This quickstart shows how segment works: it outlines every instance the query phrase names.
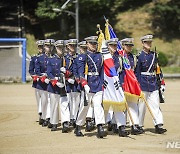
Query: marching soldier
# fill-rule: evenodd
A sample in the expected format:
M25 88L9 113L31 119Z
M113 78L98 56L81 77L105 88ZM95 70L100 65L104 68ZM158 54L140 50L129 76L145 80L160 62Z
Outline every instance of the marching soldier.
M63 40L57 40L54 45L55 45L57 53L51 56L48 61L47 70L47 74L50 80L50 82L48 86L48 91L50 94L50 117L51 131L56 131L57 129L57 125L59 121L59 101L61 104L61 122L63 127L62 131L63 133L68 132L69 128L68 122L69 124L70 120L70 117L68 105L68 101L66 92L65 87L65 77L63 73L59 70L63 67L63 59L64 61L63 54Z
M47 77L47 62L51 52L52 51L54 47L54 42L56 42L52 39L46 39L44 42L44 48L45 52L41 55L38 56L35 64L35 68L37 71L37 75L39 76L39 80L37 84L37 89L41 90L40 91L41 100L42 106L42 116L43 122L42 126L44 127L48 125L50 118L47 118L48 102L48 96L47 87L49 83L49 79Z
M122 65L120 65L120 61L119 59L121 58L118 52L117 51L117 47L118 39L116 38L112 38L114 39L107 40L106 42L108 49L112 56L112 58L114 62L115 68L120 79L121 73ZM121 111L117 112L114 112L114 117L117 125L118 131L120 137L126 137L130 134L125 130L126 122L125 113Z
M156 53L150 50L152 45L153 35L146 35L142 37L141 38L143 49L138 58L138 61L136 70L137 78L140 84L141 88L145 95L145 97L150 108L155 118L154 122L155 128L155 132L159 134L162 134L167 131L167 130L163 128L163 117L162 113L160 109L159 100L159 95L157 81L155 73L157 61ZM144 124L144 120L146 109L145 103L142 103L142 102L138 104L139 108L139 120L141 128L142 128Z
M32 87L35 88L35 94L37 103L37 107L39 116L39 123L40 125L44 122L43 121L41 118L42 113L41 109L41 105L40 94L39 89L36 88L38 79L39 79L36 73L35 66L35 62L37 58L37 56L43 53L43 50L44 40L39 40L36 42L38 49L38 54L32 56L30 61L29 68L29 73L31 76L33 80L33 82Z
M134 45L133 43L134 39L132 38L126 38L122 40L121 41L123 49L127 55L127 57L130 63L131 69L134 71L136 67L137 61L136 55L131 54L132 48ZM138 107L137 102L127 102L129 107L130 112L132 116L134 122L134 126L133 126L130 120L131 130L131 134L136 135L143 133L144 132L137 128L139 128L139 122L138 111ZM125 71L126 70L122 69L121 76L121 81L122 85L124 83L124 79ZM123 66L122 68L124 68Z
M70 104L70 123L75 129L75 121L77 117L78 109L80 102L80 93L77 89L78 84L76 79L78 78L77 70L76 65L77 52L76 54L77 47L77 39L71 39L67 41L66 45L68 52L66 56L65 57L65 61L66 63L65 70L71 73L67 76L66 74L66 84L67 94ZM64 71L63 69L62 71Z
M78 74L80 75L80 82L85 91L87 95L86 100L87 98L88 102L87 106L83 106L83 109L79 113L76 122L76 128L74 133L78 136L84 136L81 131L80 127L84 125L88 109L91 103L93 103L95 119L98 131L98 137L102 138L106 136L106 134L103 128L103 126L105 123L104 115L104 111L102 105L102 97L103 93L102 89L104 76L103 65L103 59L101 53L97 53L97 36L86 37L85 39L87 43L87 54L82 54L79 57L77 65ZM86 63L88 67L87 81L85 78L85 73Z
M89 107L86 117L86 126L85 131L88 132L92 131L94 128L94 120L93 122L94 118L93 117L94 113L93 115L94 111L92 105L92 103ZM83 42L79 42L78 44L80 52L80 54L85 54L86 54L87 50L86 41L81 41ZM80 104L84 104L84 91L81 85L78 85L82 88L80 88L81 94L81 101L82 103ZM87 79L87 75L85 75L86 80ZM80 111L82 108L79 108ZM78 55L80 56L82 55Z

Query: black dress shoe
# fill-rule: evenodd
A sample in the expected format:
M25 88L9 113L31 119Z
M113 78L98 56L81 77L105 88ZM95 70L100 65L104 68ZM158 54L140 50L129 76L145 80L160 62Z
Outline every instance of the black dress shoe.
M123 125L121 126L119 126L119 130L118 130L119 132L119 136L122 137L127 137L129 134L130 133L125 130L125 126Z
M97 132L98 130L97 135L98 138L102 138L107 136L107 134L104 130L102 126L102 124L98 124L97 127Z
M143 133L138 129L136 125L132 125L131 128L131 134L134 135L138 135Z
M45 120L41 119L40 117L39 120L39 125L42 125L43 124Z
M76 127L74 131L75 135L79 137L83 137L84 136L82 132L81 131L80 126L76 125Z
M62 133L68 133L70 129L69 126L69 121L68 123L67 121L63 123Z
M155 128L155 132L158 134L162 134L166 132L167 130L163 128L162 129L162 125L156 125Z
M53 126L54 125L49 122L48 124L48 128L52 128Z
M117 124L112 124L112 130L114 134L118 134Z
M48 124L50 119L49 118L47 119L43 122L42 127L44 127L48 126Z
M136 126L137 128L141 133L141 134L145 133L145 132L142 126Z
M85 131L87 132L91 132L94 128L94 127L91 122L90 120L86 120L86 126Z
M68 125L73 126L74 129L76 127L76 123L75 119L70 119L70 124Z
M110 120L107 124L107 129L108 131L112 131L113 127L112 123L111 122Z
M51 132L52 131L57 131L57 125L56 124L52 124Z

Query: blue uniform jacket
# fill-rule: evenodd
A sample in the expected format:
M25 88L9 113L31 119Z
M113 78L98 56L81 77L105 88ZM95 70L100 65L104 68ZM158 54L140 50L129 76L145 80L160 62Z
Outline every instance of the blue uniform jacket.
M51 56L53 57L48 58L47 71L47 75L50 80L52 80L56 78L54 77L59 77L60 79L60 75L61 73L60 68L63 67L63 58L62 58L55 54L56 55ZM62 88L60 88L56 85L53 86L51 82L48 85L47 90L48 92L57 94L61 94Z
M151 64L153 59L154 53L153 51L150 51L150 53L145 53L147 52L142 51L138 58L138 60L136 70L136 75L141 87L142 91L152 92L153 91L157 90L158 88L156 75L142 75L141 72L147 72L149 68L149 67ZM153 64L149 72L152 73L154 73L156 68L157 58L155 58L153 62Z
M88 68L88 72L92 72L92 73L97 72L100 74L98 75L87 75L87 80L89 88L90 86L90 91L91 93L95 93L101 91L102 91L103 82L104 78L104 74L103 61L101 53L97 52L93 53L94 52L87 51L87 54L82 54L78 57L77 66L78 73L80 77L81 78L85 78L85 67L87 62Z
M38 56L37 55L37 59L35 65L36 72L38 76L42 76L43 74L41 73L47 73L47 67L48 55L44 53L42 54ZM41 90L45 90L46 92L47 88L47 84L46 83L41 81L40 79L37 83L37 84L36 88Z
M68 53L65 57L66 66L66 70L72 73L73 74L69 77L75 79L75 77L79 76L77 74L77 61L76 63L77 59L77 55L75 55L73 56ZM77 86L78 86L77 82L73 83L75 84L70 84L67 80L66 82L66 87L67 93L74 92L78 92Z
M36 58L37 60L37 55L33 55L35 56L32 56L30 61L29 68L29 73L32 77L32 75L36 75L35 64ZM36 88L37 84L37 81L33 81L32 86L32 87Z

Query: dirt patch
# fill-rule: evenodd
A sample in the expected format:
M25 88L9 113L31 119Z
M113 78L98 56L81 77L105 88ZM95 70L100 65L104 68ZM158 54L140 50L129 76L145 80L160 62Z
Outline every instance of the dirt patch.
M128 138L121 138L115 135L110 132L106 138L102 139L97 139L96 135L96 131L90 133L86 133L83 128L82 130L86 137L81 138L75 137L73 132L66 134L61 134L61 125L58 132L51 132L49 129L39 126L37 122L38 118L34 93L34 89L32 88L30 84L0 84L0 154L7 153L63 153L71 154L96 153L110 154L129 153L165 153L180 153L180 147L176 145L176 148L167 148L167 142L172 142L180 144L180 106L180 80L166 80L166 104L161 104L161 108L163 112L164 118L165 127L168 131L166 134L162 135L155 134L152 119L148 111L146 113L145 123L145 127L146 133L142 135L136 136L132 135Z

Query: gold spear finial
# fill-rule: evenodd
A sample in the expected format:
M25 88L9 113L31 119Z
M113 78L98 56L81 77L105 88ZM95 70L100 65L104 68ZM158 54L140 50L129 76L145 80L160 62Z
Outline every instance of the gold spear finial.
M101 27L100 29L100 24L97 24L98 31L96 33L98 34L102 32Z

